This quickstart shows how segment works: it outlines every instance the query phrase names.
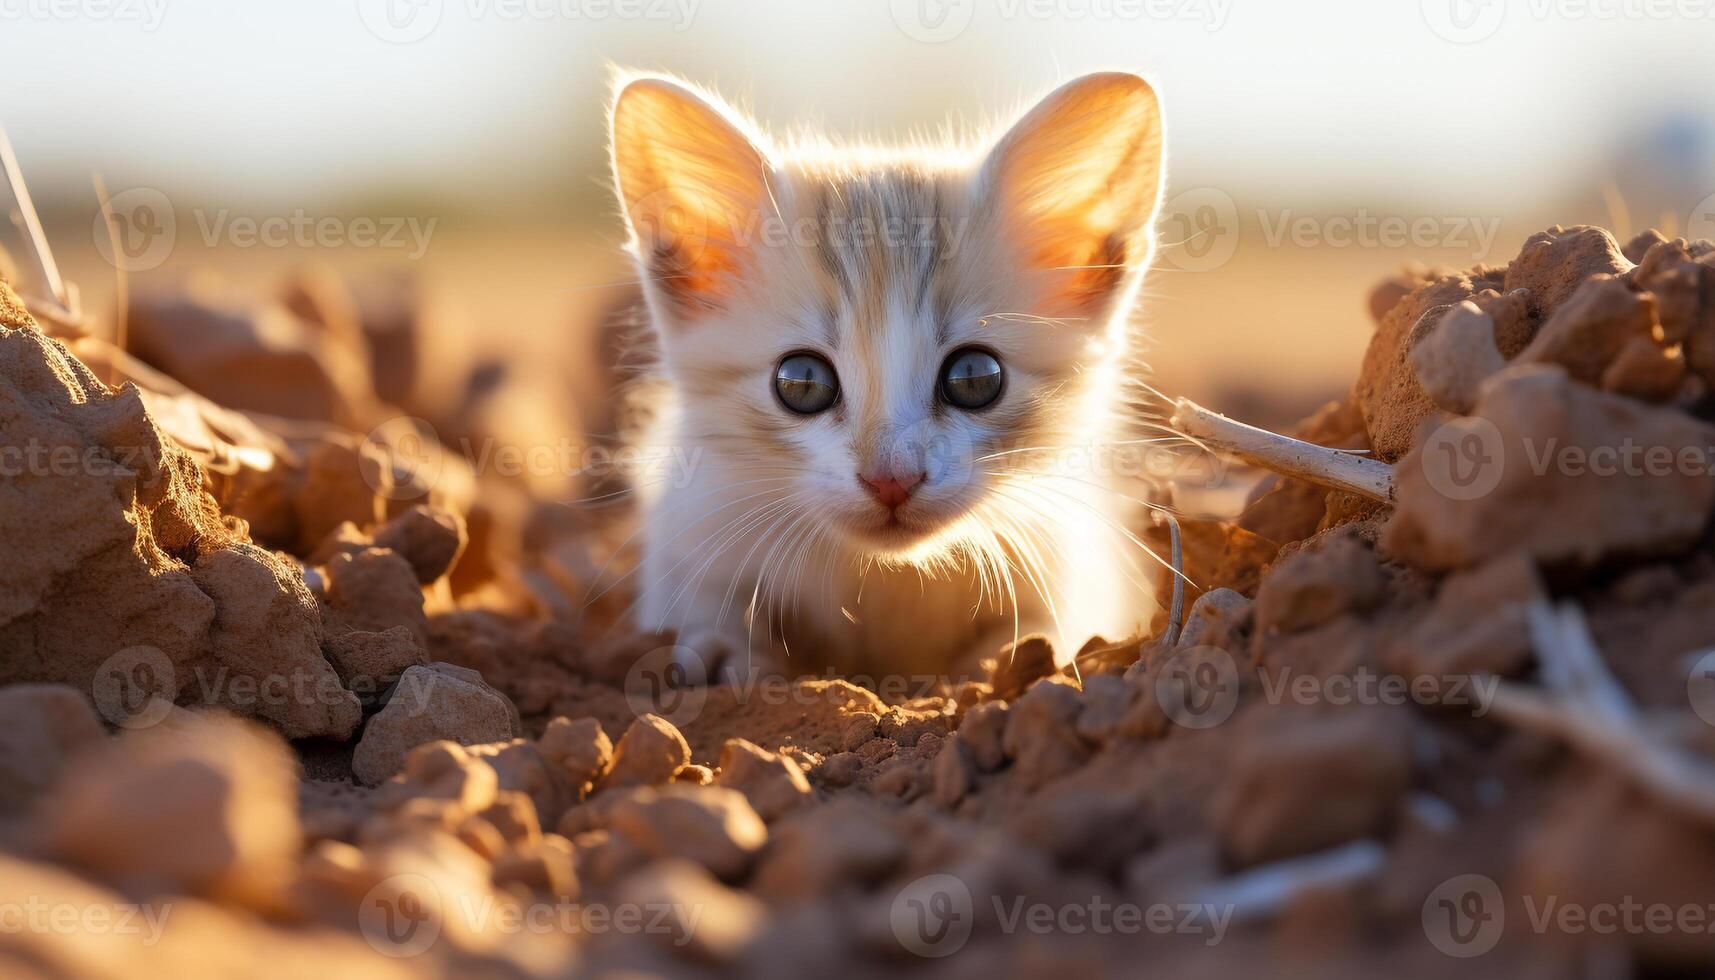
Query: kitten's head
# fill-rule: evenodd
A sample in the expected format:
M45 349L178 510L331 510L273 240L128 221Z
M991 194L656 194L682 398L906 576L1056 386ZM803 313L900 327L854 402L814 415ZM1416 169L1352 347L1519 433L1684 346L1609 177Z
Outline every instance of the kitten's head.
M1162 128L1156 94L1135 74L1103 73L1083 77L1056 89L996 139L975 148L833 149L815 145L775 146L729 107L682 84L658 77L634 77L620 87L612 113L613 167L685 432L760 482L774 481L876 555L906 557L956 541L962 522L1007 499L1007 468L993 453L1097 438L1120 397L1117 364L1127 348L1126 307L1152 249L1151 226L1161 184Z

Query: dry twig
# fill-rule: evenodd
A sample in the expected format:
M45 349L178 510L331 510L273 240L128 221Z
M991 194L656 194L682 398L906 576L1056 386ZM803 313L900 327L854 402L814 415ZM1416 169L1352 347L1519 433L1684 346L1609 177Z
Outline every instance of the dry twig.
M1394 474L1388 464L1346 451L1320 446L1240 423L1213 412L1187 399L1178 399L1170 423L1175 429L1221 455L1232 457L1286 476L1302 479L1325 487L1354 493L1379 502L1392 503L1394 499Z

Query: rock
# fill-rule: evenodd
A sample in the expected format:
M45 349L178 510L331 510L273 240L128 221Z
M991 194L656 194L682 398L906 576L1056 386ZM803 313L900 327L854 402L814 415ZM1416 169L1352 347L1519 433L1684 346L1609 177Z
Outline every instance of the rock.
M877 736L881 719L880 715L866 711L858 711L850 714L842 725L840 736L840 746L847 751L854 751L870 741Z
M1556 365L1515 365L1486 381L1472 418L1459 420L1398 467L1398 504L1381 537L1385 552L1424 570L1443 571L1466 567L1520 549L1541 563L1589 566L1608 556L1673 555L1696 541L1706 526L1715 495L1708 454L1715 445L1715 429L1676 409L1650 406L1576 384ZM1466 459L1454 455L1469 447Z
M1635 285L1650 292L1655 298L1663 343L1680 345L1688 367L1706 383L1715 386L1715 266L1708 257L1708 242L1689 244L1682 239L1652 244L1631 275Z
M0 688L0 717L6 720L0 728L0 816L24 809L53 783L68 760L81 751L101 745L105 740L104 730L86 695L66 685L22 684Z
M1105 742L1121 733L1126 716L1130 713L1134 690L1122 677L1115 675L1091 675L1084 680L1083 703L1075 728L1081 737L1093 743Z
M369 386L366 352L295 315L283 305L248 301L209 274L199 274L177 291L144 290L129 298L127 346L133 353L221 405L283 418L327 422L360 432L370 428L375 409Z
M275 734L228 716L180 711L153 728L126 733L76 760L38 810L36 832L45 849L56 858L143 894L179 891L250 905L270 905L289 884L302 838L298 821L295 764L288 749Z
M724 787L694 787L672 785L656 788L642 787L630 791L613 804L610 819L611 829L654 858L678 857L693 861L721 879L733 880L744 874L769 837L766 826L741 793Z
M803 771L794 760L766 750L743 739L729 739L722 747L719 763L720 772L713 782L741 791L763 820L770 823L811 798L811 789Z
M493 768L454 741L438 740L416 746L406 754L402 771L377 797L378 805L395 807L420 799L444 800L453 804L464 814L473 814L486 810L494 804L499 788L499 780Z
M934 759L932 796L938 806L949 809L958 804L975 787L975 771L967 749L956 735L949 743L943 746Z
M1440 408L1458 414L1468 412L1475 401L1478 385L1486 378L1505 367L1505 363L1495 343L1495 325L1493 319L1473 302L1466 300L1441 316L1438 326L1409 351L1409 356L1419 382L1432 401Z
M1386 314L1368 346L1354 391L1354 400L1361 413L1375 453L1384 461L1392 462L1409 451L1424 420L1435 414L1435 407L1421 385L1410 359L1411 351L1435 329L1442 315L1464 300L1475 300L1480 308L1500 300L1498 278L1439 273L1420 285Z
M958 737L970 752L973 762L980 772L994 772L1006 762L1004 739L1008 723L1009 705L1004 702L986 702L969 709L958 730Z
M1573 378L1594 385L1598 383L1619 354L1632 340L1651 340L1657 327L1655 299L1651 294L1634 291L1626 280L1603 274L1582 283L1545 323L1532 342L1516 359L1518 363L1554 363L1563 366Z
M1078 691L1068 684L1050 680L1033 687L1015 703L1007 716L1004 737L1005 754L1014 760L1013 777L1027 788L1034 789L1082 765L1092 753L1090 745L1077 734L1077 721L1083 707Z
M458 514L417 504L382 525L375 535L375 545L395 552L405 559L415 571L418 582L424 585L431 584L450 572L465 548L467 541L465 523Z
M1622 254L1631 262L1635 264L1643 261L1646 254L1653 246L1668 241L1660 232L1654 229L1646 229L1633 237L1622 248Z
M778 824L753 880L754 890L774 900L807 899L832 894L844 884L870 885L890 875L908 856L911 850L881 805L849 797L836 797L824 806L801 809Z
M338 632L342 629L381 632L396 626L406 627L420 646L426 649L428 644L428 627L422 592L412 566L399 554L378 548L368 548L354 554L337 554L325 567L328 585L326 599L331 621L330 632Z
M1682 348L1664 349L1652 338L1639 336L1628 340L1601 375L1600 384L1603 390L1645 401L1662 403L1672 401L1680 391L1688 373Z
M670 721L651 713L647 713L634 720L622 736L615 750L613 765L603 783L604 788L663 785L670 782L691 760L690 748L684 737Z
M514 709L504 695L450 664L433 663L406 669L381 711L368 721L354 753L352 767L359 781L373 786L402 769L408 752L420 744L445 739L467 746L511 739L515 732Z
M530 798L542 823L554 824L567 808L578 802L582 786L573 783L565 771L548 759L534 743L521 738L473 745L469 749L471 755L484 761L495 771L500 790L524 793Z
M1533 314L1540 320L1547 320L1591 277L1604 274L1612 276L1622 275L1633 267L1611 235L1605 230L1590 226L1554 227L1530 237L1505 272L1504 287L1507 291L1526 288L1529 292Z
M575 784L586 787L602 779L613 765L614 755L613 745L597 720L589 717L572 719L561 716L550 721L537 743L542 754L565 772Z
M1386 578L1369 547L1354 535L1342 533L1296 552L1266 572L1255 601L1255 619L1259 632L1297 632L1315 627L1343 614L1365 612L1385 598Z
M1313 716L1269 717L1262 719L1236 751L1213 813L1224 854L1238 865L1251 865L1310 853L1383 831L1411 782L1411 721L1407 713L1366 707Z
M688 861L671 860L654 863L626 878L619 886L620 901L636 908L670 910L661 927L649 930L669 951L717 963L733 963L768 923L768 910L759 900L734 890L711 878L707 871Z
M507 849L494 864L493 883L497 886L522 885L533 893L565 900L577 899L580 891L571 842L556 834L549 834L518 843Z
M1058 673L1053 646L1047 638L1039 633L1022 638L1002 649L990 682L997 700L1014 701L1030 686L1041 679Z
M1206 592L1193 603L1185 618L1177 645L1183 647L1208 646L1231 650L1236 649L1241 645L1240 637L1251 623L1253 602L1232 589L1218 588Z
M408 667L426 665L428 661L422 647L406 626L396 626L380 632L351 631L325 640L324 652L347 688L361 694L378 694L396 681Z
M315 604L296 569L225 523L195 460L167 437L146 407L137 386L111 391L59 343L32 329L0 328L0 446L26 449L0 498L0 681L62 683L93 693L97 707L115 723L125 720L152 694L168 701L197 694L276 723L288 737L346 736L360 718L359 706L321 655L321 625ZM0 283L0 299L12 295Z
M1531 559L1517 552L1501 556L1470 570L1452 574L1444 582L1429 613L1388 654L1393 666L1404 675L1441 678L1480 673L1510 676L1521 672L1534 656L1528 618L1529 604L1548 597Z
M539 840L542 835L539 813L529 794L523 791L508 790L497 792L493 803L476 814L496 830L504 841L510 844L529 844Z
M863 759L855 753L847 751L833 754L827 757L815 771L815 775L820 782L832 788L840 788L851 785L856 779L863 766Z

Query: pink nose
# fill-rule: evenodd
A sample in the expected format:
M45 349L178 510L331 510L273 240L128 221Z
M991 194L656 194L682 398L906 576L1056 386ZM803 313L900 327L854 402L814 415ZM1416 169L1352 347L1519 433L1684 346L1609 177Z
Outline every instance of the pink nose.
M860 476L861 481L867 485L880 504L891 509L896 509L908 500L912 489L922 481L924 473L901 477L890 474L878 476Z

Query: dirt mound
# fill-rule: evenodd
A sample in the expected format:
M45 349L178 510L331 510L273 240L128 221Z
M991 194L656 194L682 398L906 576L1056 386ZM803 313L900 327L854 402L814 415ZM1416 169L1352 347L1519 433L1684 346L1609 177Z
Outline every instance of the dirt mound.
M0 932L0 963L51 974L228 972L240 947L264 952L246 971L694 975L1095 974L1255 972L1583 975L1591 962L1637 972L1711 969L1706 893L1715 881L1715 780L1710 774L1715 696L1700 658L1715 645L1711 382L1715 382L1715 247L1645 235L1622 248L1599 228L1554 229L1532 238L1508 267L1405 274L1376 291L1378 328L1351 396L1303 421L1298 437L1392 462L1398 494L1391 507L1289 478L1266 478L1232 521L1181 522L1189 607L1177 639L1090 644L1064 672L1040 637L992 655L984 675L909 686L773 675L705 688L677 683L670 636L635 635L624 627L623 533L535 505L535 488L453 464L451 492L398 450L325 421L306 431L251 413L234 420L165 379L112 389L0 299L0 422L8 445L39 443L125 464L9 479L0 515L9 563L0 568L1 837L4 893L135 912L137 930ZM395 303L385 327L337 328L342 351L412 335ZM120 661L130 711L109 715L103 661L138 646L161 656ZM234 697L236 678L318 680L276 696ZM190 408L157 425L155 404ZM139 663L180 680L163 688Z

